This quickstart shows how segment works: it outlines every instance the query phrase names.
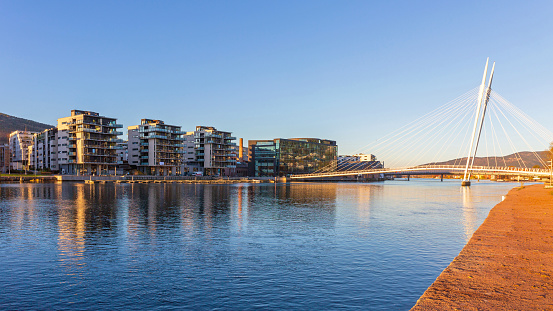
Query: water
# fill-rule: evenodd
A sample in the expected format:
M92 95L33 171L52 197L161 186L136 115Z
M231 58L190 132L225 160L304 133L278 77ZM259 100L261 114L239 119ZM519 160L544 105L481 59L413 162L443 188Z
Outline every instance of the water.
M476 182L469 188L460 188L460 181L413 180L409 182L397 180L371 184L339 183L199 185L175 184L0 184L0 309L23 310L54 309L96 310L100 309L155 310L187 309L192 310L324 310L347 309L378 310L408 310L463 247L494 205L516 184Z

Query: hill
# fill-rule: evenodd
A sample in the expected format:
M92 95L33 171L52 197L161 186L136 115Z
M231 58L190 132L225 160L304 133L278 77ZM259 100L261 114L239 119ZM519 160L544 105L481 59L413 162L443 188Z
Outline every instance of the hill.
M476 157L474 161L474 166L503 166L524 167L531 168L537 165L543 168L543 166L540 162L535 153L528 151L525 151L500 157ZM465 165L467 158L465 157L463 158L454 159L447 161L441 162L427 163L433 165ZM541 151L536 153L546 162L548 158L548 151Z
M9 139L9 134L14 131L19 130L25 130L38 132L47 129L54 127L54 126L25 119L12 116L6 114L0 113L0 144L8 143Z

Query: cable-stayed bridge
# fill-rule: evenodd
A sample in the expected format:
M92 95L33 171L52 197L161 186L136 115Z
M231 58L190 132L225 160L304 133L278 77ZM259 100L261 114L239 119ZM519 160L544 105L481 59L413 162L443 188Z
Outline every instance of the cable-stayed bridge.
M399 175L463 175L463 185L468 186L472 175L509 175L529 177L543 177L550 176L549 152L545 152L553 141L553 133L544 127L500 95L491 89L495 67L493 63L487 86L488 62L487 60L481 85L453 100L363 148L359 149L357 153L366 153L375 154L387 164L386 169L378 162L372 167L359 168L359 163L339 163L335 160L328 165L309 174L301 174L289 175L290 179L320 179L372 174ZM507 164L503 155L509 152L514 153L516 164ZM530 151L534 158L531 164L520 155L521 151ZM474 165L478 150L480 156L485 156L485 165ZM448 159L454 159L453 163L443 164Z
M303 174L291 175L290 178L295 179L308 179L333 177L352 176L372 174L397 175L463 175L465 171L465 166L461 165L419 165L421 166L393 168L384 168L360 170L331 171L308 174ZM502 167L478 166L473 166L470 171L474 175L508 175L519 176L546 177L550 176L550 169L532 168Z

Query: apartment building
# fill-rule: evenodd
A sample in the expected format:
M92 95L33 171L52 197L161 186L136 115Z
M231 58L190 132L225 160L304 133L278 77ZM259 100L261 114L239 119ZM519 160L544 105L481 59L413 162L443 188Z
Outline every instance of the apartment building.
M199 163L195 161L195 131L187 132L183 135L183 166L182 171L184 175L190 175L196 172L202 171L202 169L199 164Z
M9 134L9 146L11 162L11 169L21 170L28 169L29 165L29 148L34 142L33 135L38 133L37 132L23 131L15 131Z
M359 153L361 154L349 155L342 155L338 156L337 167L336 165L336 170L340 171L353 170L362 170L383 168L383 163L377 160L375 155L371 154L365 154Z
M372 154L368 154L358 153L360 154L348 155L339 155L338 158L338 163L343 162L363 162L376 161L376 156Z
M33 142L28 148L28 159L29 167L40 170L44 170L49 169L53 171L58 171L57 156L57 128L51 128L35 134L33 136Z
M59 169L62 174L91 175L99 175L112 174L115 170L117 163L117 143L122 141L117 136L124 134L116 129L122 128L122 124L117 124L117 119L109 117L102 116L95 112L78 110L71 110L71 116L58 119L58 155L58 161Z
M128 164L132 167L136 169L140 163L140 153L139 148L140 150L140 144L139 125L135 125L127 127L128 136L127 145L127 150L128 154L127 156Z
M169 125L160 120L146 119L142 119L140 125L132 127L128 127L128 136L129 164L134 165L138 165L138 169L145 174L162 176L173 175L180 175L183 163L184 138L181 136L186 133L181 131L181 126ZM138 136L138 145L137 143L136 136Z
M9 145L7 144L2 144L4 145L0 145L0 171L1 173L5 173L9 172L10 158L10 152Z
M195 146L195 158L193 165L203 172L204 175L211 175L228 176L233 174L236 167L236 163L237 155L235 149L236 143L231 142L237 139L231 136L231 132L220 131L213 127L209 126L197 126L194 132Z
M128 141L122 141L116 143L117 164L120 165L121 165L127 162L128 160Z

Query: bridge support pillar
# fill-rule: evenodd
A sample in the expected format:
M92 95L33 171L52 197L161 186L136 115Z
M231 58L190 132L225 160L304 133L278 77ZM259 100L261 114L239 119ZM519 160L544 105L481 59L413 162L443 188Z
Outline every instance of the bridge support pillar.
M470 186L471 184L472 183L468 180L464 180L464 182L463 180L461 186Z
M407 180L410 181L410 175L407 175Z
M443 182L444 174L441 174L441 182Z

